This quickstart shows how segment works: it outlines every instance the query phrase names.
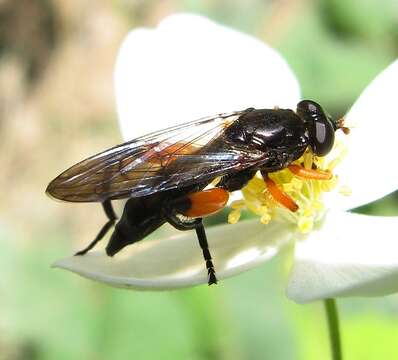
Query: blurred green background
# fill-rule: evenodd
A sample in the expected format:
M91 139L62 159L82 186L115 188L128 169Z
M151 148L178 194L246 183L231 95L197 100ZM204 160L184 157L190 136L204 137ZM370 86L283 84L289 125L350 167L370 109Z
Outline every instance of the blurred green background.
M300 79L304 96L319 101L335 117L344 114L370 80L398 56L398 0L341 0L225 1L168 0L164 1L2 0L0 6L0 151L2 173L0 180L1 193L0 240L0 359L276 359L329 359L329 346L322 304L296 305L284 297L284 264L277 258L263 266L210 288L206 286L174 292L153 293L116 290L49 267L53 261L71 254L89 241L105 220L98 205L56 203L43 195L47 183L62 170L83 158L121 141L114 106L112 72L118 46L129 29L138 26L153 26L166 15L178 11L188 11L206 15L215 20L265 40L282 53ZM398 359L398 296L373 299L345 299L340 301L343 343L346 359ZM396 193L360 211L382 214L398 214L398 197Z

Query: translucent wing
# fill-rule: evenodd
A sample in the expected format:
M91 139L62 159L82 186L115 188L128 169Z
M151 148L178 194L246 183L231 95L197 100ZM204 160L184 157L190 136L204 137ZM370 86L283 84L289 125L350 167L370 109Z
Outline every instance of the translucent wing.
M242 115L244 111L228 113L202 119L149 134L117 146L93 156L73 166L54 179L47 188L47 193L57 199L74 202L94 202L120 198L145 196L160 191L208 182L217 177L228 173L232 170L238 170L247 168L255 164L259 158L264 157L263 153L236 147L223 141L223 132Z

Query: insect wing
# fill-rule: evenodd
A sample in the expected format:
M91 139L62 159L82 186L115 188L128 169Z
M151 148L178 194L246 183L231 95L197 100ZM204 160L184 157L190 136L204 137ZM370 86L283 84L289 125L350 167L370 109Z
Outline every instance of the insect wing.
M117 146L93 156L73 166L54 179L47 188L47 193L57 199L74 202L94 202L120 198L146 196L156 192L210 181L214 178L227 173L234 169L244 169L255 163L263 154L232 146L214 146L227 127L234 123L245 111L228 113L202 119L149 134Z

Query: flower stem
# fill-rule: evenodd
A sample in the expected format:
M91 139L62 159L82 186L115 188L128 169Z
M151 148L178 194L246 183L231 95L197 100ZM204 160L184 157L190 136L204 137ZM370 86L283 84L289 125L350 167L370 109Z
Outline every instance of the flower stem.
M341 341L339 328L339 324L338 313L335 299L325 299L324 302L325 309L327 317L329 333L330 343L332 355L332 360L342 360Z

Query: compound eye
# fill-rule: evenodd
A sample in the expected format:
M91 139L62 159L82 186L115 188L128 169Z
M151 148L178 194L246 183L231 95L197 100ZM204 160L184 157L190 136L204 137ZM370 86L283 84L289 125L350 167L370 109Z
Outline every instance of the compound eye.
M314 127L311 142L312 149L315 155L320 156L324 156L329 153L332 149L334 142L335 137L335 133L334 128L330 121L325 117L324 119L318 120L314 122Z
M331 151L334 143L335 135L335 128L331 120L330 121L320 105L313 101L307 100L302 100L297 106L297 113L303 120L306 124L309 132L309 136L310 144L315 155L320 156L324 156Z

